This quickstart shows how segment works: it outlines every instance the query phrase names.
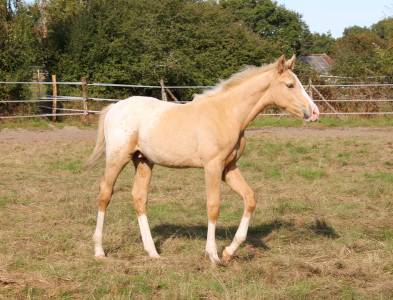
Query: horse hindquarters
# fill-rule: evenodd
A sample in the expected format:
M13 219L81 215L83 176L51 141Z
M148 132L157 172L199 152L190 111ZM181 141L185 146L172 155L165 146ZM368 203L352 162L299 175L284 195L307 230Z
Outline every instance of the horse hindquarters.
M108 206L112 196L113 188L118 177L124 167L131 159L138 149L138 143L139 119L146 115L149 107L156 105L154 101L147 99L139 99L143 97L133 97L133 98L119 102L106 111L105 120L103 122L103 129L105 137L106 166L104 175L100 184L100 191L98 197L98 210L96 230L93 237L95 244L95 257L101 257L105 256L102 245L102 236L105 212ZM148 227L146 218L142 217L138 219L141 229ZM139 172L137 172L135 181L138 181ZM149 170L143 170L145 174ZM142 234L142 237L147 236Z
M124 167L131 160L131 155L135 150L137 141L129 132L121 131L121 123L117 122L116 114L117 110L115 104L106 113L104 124L105 143L106 155L106 162L105 173L101 180L99 194L97 198L98 206L97 222L95 232L93 238L95 245L95 257L104 257L105 255L102 245L102 236L105 213L111 199L113 192L113 188L118 177Z

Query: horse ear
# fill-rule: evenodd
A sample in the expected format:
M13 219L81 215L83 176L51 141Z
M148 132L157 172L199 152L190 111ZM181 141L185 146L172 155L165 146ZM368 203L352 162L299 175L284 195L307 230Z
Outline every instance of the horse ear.
M285 55L283 55L278 59L277 64L277 69L279 74L282 74L285 70L286 66L286 62Z
M296 58L296 55L294 54L291 59L286 62L286 65L287 69L294 70Z

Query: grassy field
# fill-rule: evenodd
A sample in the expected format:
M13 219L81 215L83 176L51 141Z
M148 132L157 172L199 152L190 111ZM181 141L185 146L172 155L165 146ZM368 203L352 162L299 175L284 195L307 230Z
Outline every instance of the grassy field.
M393 117L374 117L368 118L352 116L342 116L342 120L336 117L322 117L318 122L314 123L307 124L308 127L316 128L333 127L375 127L393 127ZM255 119L251 126L252 128L268 127L272 126L277 127L300 127L304 126L304 121L293 118L287 117L280 118L274 117L260 117Z
M5 128L16 128L39 129L62 128L66 126L76 126L82 128L88 128L95 127L97 116L89 116L89 122L85 123L81 123L81 117L69 117L60 122L49 122L48 120L40 118L24 119L0 120L0 129ZM308 127L315 128L353 127L393 127L393 117L370 117L370 118L351 116L344 116L340 119L335 117L324 117L319 121L315 123L311 123L307 124ZM305 122L294 118L284 117L280 118L276 117L259 117L251 124L251 128L272 127L300 127L304 126Z
M257 192L258 206L252 222L247 242L240 248L235 259L226 267L213 267L204 255L206 224L203 175L201 170L174 170L156 167L150 191L149 218L154 238L162 257L160 260L149 260L143 251L136 219L131 203L131 184L133 173L130 166L120 175L108 213L104 230L104 247L109 257L105 260L95 260L93 256L92 234L95 226L97 187L103 169L102 164L92 171L81 172L81 164L90 152L94 143L94 131L90 129L77 130L76 135L64 134L65 130L21 131L6 130L0 133L0 299L273 299L393 299L393 135L391 127L367 130L309 129L268 128L250 135L247 151L239 163L244 175ZM217 236L220 250L229 243L235 232L242 213L243 202L223 184L223 201Z

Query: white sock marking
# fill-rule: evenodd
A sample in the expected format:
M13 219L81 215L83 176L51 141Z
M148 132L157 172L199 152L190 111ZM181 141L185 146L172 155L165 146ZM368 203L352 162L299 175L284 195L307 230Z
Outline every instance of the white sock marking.
M219 263L220 261L219 257L218 257L216 241L215 240L215 235L216 223L212 222L209 219L208 224L207 242L206 245L206 252L208 253L210 260L214 263Z
M150 227L149 226L147 217L145 214L141 214L143 215L138 216L138 222L140 229L141 236L145 251L149 254L150 257L153 257L158 258L159 256L156 250L153 239L151 235Z
M105 254L102 245L102 236L104 220L105 212L103 212L99 211L97 215L97 221L96 228L95 232L93 236L93 239L95 243L95 256L97 257L101 257L105 256Z
M236 250L237 250L241 243L245 241L247 234L249 225L250 217L251 216L243 216L241 220L240 224L233 240L231 244L225 248L227 253L232 256Z

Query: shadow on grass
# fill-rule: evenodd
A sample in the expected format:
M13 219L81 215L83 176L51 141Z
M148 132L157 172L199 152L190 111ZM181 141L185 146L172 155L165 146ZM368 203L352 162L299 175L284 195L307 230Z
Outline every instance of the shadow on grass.
M339 237L339 236L333 227L327 223L326 222L326 221L322 219L316 219L314 223L307 225L306 227L315 233L315 234L323 236L334 239Z
M303 228L299 228L292 222L277 219L271 222L249 227L247 239L244 243L253 246L251 247L260 248L266 250L270 249L265 242L273 232L285 228L291 231L304 231L306 229L317 235L333 239L338 238L339 236L334 228L322 219L318 219L311 223L305 224ZM153 237L157 237L156 247L159 252L162 244L167 240L176 237L194 239L200 239L205 240L207 233L207 226L199 224L195 225L179 224L171 224L166 223L155 226L152 230ZM227 227L217 227L216 232L216 240L232 240L238 227L236 226L231 226Z
M317 219L310 223L299 226L292 221L277 219L270 222L249 227L247 238L244 244L251 246L251 247L266 250L270 250L270 247L265 243L273 236L275 231L286 229L288 234L300 238L306 234L321 236L326 238L335 239L339 237L339 235L334 228L323 219ZM190 225L192 224L175 224L163 223L152 228L152 235L156 240L155 244L158 252L161 253L161 246L167 241L173 238L180 238L206 240L207 230L207 226L202 224ZM216 227L216 240L232 240L239 226L231 226L227 227ZM119 245L110 247L105 249L107 254L115 253L122 248L122 243Z
M152 230L152 235L158 238L156 245L159 251L161 245L168 239L175 237L182 237L192 239L206 239L207 231L207 225L191 225L169 224L165 223L155 226ZM283 227L290 227L294 224L281 220L275 220L271 222L250 227L248 231L247 239L245 243L257 248L261 248L266 250L270 249L266 244L263 239L269 235L275 230L277 230ZM232 240L238 227L236 226L224 227L216 227L216 240Z

